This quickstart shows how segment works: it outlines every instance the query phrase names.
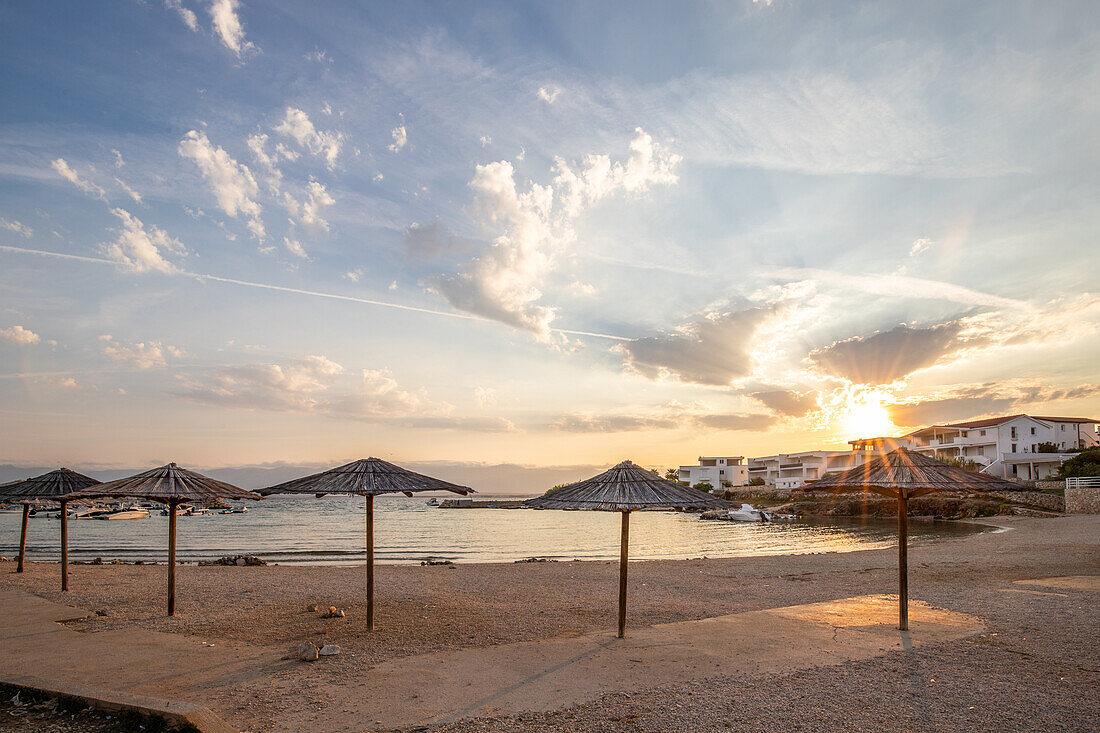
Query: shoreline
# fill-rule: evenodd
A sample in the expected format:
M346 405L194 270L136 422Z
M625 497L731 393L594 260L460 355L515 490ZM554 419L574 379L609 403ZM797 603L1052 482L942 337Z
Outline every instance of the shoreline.
M794 522L754 523L697 519L695 515L650 512L653 530L641 530L631 549L632 561L681 560L701 558L759 557L854 551L865 547L880 548L891 546L896 538L896 521L888 518L811 515ZM543 523L526 547L518 540L524 525L505 522L508 531L515 535L502 542L482 528L489 519L460 515L445 524L446 534L423 540L400 533L398 529L375 548L375 565L417 565L424 561L450 561L461 565L508 564L535 557L561 562L618 560L618 538L603 526L606 512L584 514L587 521L573 539L579 544L566 552L553 542L556 530ZM335 532L332 538L311 536L306 543L283 545L284 536L265 534L263 527L236 534L229 546L212 544L215 538L210 529L221 529L219 517L203 520L203 533L183 534L185 544L178 546L177 556L179 565L193 565L227 556L252 555L281 566L339 567L360 565L366 560L360 539ZM138 532L100 539L95 536L74 536L70 525L69 563L94 565L97 558L104 563L153 564L167 560L161 526L132 527ZM951 520L923 516L911 518L911 543L940 542L994 530L994 525L975 519ZM27 562L57 563L60 559L56 535L56 523L29 537ZM4 528L5 544L0 554L14 560L18 552L10 527ZM114 522L110 529L131 529ZM404 533L416 528L406 522ZM235 530L230 519L224 530ZM247 532L255 532L254 543Z

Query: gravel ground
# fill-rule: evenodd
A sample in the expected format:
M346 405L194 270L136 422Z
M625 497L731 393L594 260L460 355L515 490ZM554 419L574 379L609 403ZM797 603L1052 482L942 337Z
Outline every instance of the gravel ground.
M1095 593L1011 585L1013 580L1100 572L1100 517L1073 516L1053 519L999 518L996 523L1014 530L911 547L910 584L912 598L989 619L991 633L983 637L785 677L698 679L675 689L647 690L644 695L613 697L552 714L454 724L441 730L726 730L752 727L803 729L954 729L980 725L997 729L1097 729L1100 658L1090 633L1098 618ZM177 618L164 618L165 568L144 566L77 566L72 569L69 594L58 593L58 565L32 563L24 575L0 571L0 587L12 587L108 614L77 624L84 630L137 627L195 635L207 640L230 639L288 650L304 638L337 642L345 652L320 667L293 672L302 692L294 698L227 694L216 707L252 730L263 730L288 709L324 705L323 680L364 672L380 661L428 651L539 639L614 627L618 565L601 561L510 565L461 565L454 567L380 566L377 571L377 632L366 632L361 597L366 575L359 567L182 567L177 576ZM890 591L896 589L896 552L879 550L812 555L632 563L629 624L638 626ZM346 608L347 618L323 620L308 605Z

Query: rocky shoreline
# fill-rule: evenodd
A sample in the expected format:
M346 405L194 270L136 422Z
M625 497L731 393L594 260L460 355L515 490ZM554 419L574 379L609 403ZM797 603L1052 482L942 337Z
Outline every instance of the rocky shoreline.
M949 520L972 519L999 516L1056 516L1064 511L1064 496L1054 492L1020 491L1016 492L989 492L981 495L965 494L934 494L909 500L909 516ZM776 513L804 516L840 516L897 517L897 500L870 494L816 492L803 490L753 489L726 490L722 496L733 503L749 503Z

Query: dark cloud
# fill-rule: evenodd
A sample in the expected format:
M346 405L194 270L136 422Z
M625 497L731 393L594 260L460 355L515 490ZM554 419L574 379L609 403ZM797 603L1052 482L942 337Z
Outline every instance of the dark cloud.
M610 415L600 416L578 415L565 415L553 422L551 428L560 432L600 433L627 432L646 430L667 430L687 427L716 429L729 431L748 430L764 430L778 421L775 416L763 414L700 414L689 412L675 412L671 414L643 415Z
M472 241L456 236L438 221L428 224L413 223L405 230L403 241L407 253L411 258L424 261L432 260L445 254L464 254L472 248Z
M562 432L587 433L608 433L660 429L675 429L683 424L681 417L625 415L594 416L571 414L562 416L551 424L551 429Z
M731 380L749 375L752 369L751 360L752 338L759 325L774 311L770 308L753 308L746 310L705 318L685 326L681 333L664 336L646 337L619 344L614 348L622 354L625 366L649 378L654 379L667 374L675 376L682 381L710 385L728 385Z
M801 417L818 407L819 396L817 392L802 393L785 390L770 390L750 393L752 397L779 414L794 417Z
M967 343L959 337L963 324L957 320L926 328L916 328L904 325L865 337L854 337L811 352L810 358L826 372L863 384L881 384L893 382L919 369L933 365L943 357L958 351Z
M886 408L893 424L905 427L914 427L970 420L993 416L1010 414L1023 411L1021 406L1090 397L1100 394L1100 384L1083 385L1078 387L1053 389L1034 384L987 383L958 388L934 398L907 403L890 405ZM1043 415L1049 411L1037 411Z
M698 417L696 422L705 427L728 431L759 431L766 430L777 422L777 418L771 415L761 414L712 414Z

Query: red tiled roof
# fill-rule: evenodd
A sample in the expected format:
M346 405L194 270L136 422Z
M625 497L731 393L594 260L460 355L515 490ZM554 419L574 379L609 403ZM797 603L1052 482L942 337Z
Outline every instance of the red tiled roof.
M1006 416L954 423L938 425L935 427L974 428L989 427L998 425L1008 421L1022 417L1028 417L1027 415L1021 414Z
M934 427L958 428L965 429L983 428L996 426L1017 418L1026 417L1047 422L1093 424L1100 423L1100 420L1088 418L1047 416L1028 415L1023 413L1005 416L945 424L937 424L913 432L918 432Z
M1095 424L1100 423L1100 420L1090 418L1064 417L1032 416L1037 419L1050 422L1069 423Z

